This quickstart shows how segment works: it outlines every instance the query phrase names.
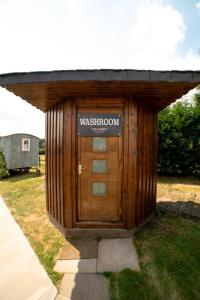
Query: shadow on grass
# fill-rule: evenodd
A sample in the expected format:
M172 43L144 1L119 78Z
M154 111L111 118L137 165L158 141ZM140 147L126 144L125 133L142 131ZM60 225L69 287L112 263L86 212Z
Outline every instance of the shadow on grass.
M129 269L126 269L121 272L117 273L106 273L105 275L110 281L110 290L111 300L133 300L131 299L138 300L158 300L159 298L158 292L150 281L148 277L148 275L143 269L139 272L135 272Z
M1 179L2 182L16 182L29 179L39 177L36 175L36 171L30 171L32 172L25 173L21 173L17 172L10 175L9 177ZM44 176L45 174L41 172L40 175L40 176Z

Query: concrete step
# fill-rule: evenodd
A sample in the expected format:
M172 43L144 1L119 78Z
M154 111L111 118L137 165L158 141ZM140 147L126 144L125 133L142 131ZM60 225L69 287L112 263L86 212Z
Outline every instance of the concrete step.
M59 291L59 295L58 295L56 300L64 300L68 299L81 300L109 300L108 285L108 281L103 275L99 274L65 274L62 281Z
M54 271L62 273L96 273L97 271L96 267L97 265L97 259L95 258L91 259L87 259L69 260L57 260L56 265L55 263Z

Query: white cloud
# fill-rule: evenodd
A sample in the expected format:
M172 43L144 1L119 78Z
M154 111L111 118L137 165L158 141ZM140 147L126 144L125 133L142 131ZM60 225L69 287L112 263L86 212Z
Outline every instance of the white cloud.
M15 133L27 133L35 135L41 138L44 137L44 113L43 113L18 97L15 96L11 93L0 87L0 136Z
M196 3L195 7L196 7L200 14L200 2L199 2L197 3Z
M166 69L185 68L179 64L177 66L177 47L181 41L183 41L185 37L185 26L183 18L180 13L173 9L171 5L164 6L159 3L161 2L154 1L150 2L147 10L146 3L141 2L138 6L138 10L137 19L130 33L130 40L132 40L132 52L127 61L130 65L133 61L137 68L156 69Z
M186 68L195 69L200 68L200 57L191 51L183 57L178 52L178 46L185 38L185 26L183 16L170 5L166 5L164 0L109 0L60 0L56 2L52 0L20 0L16 1L8 0L0 4L0 36L1 40L0 57L0 72L41 70L87 68L123 68L182 69Z
M200 56L191 49L184 55L179 53L179 46L185 39L186 24L182 15L172 6L161 0L60 0L56 1L52 0L15 0L0 1L0 73L24 71L87 68L125 68L148 69L200 69ZM10 128L18 128L21 132L24 127L20 127L21 115L28 114L28 119L32 118L32 125L35 121L34 108L27 110L24 102L20 113L16 107L20 116ZM2 111L10 110L9 106L2 108L5 95L0 92L0 120L2 120ZM0 128L3 132L9 126L4 122ZM12 95L13 103L15 97Z

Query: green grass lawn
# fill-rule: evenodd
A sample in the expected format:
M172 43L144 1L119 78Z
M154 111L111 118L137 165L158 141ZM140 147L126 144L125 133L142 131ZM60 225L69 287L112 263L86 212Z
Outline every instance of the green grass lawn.
M141 272L133 272L129 270L125 270L120 273L105 274L110 278L110 291L112 296L112 300L129 300L177 299L200 299L200 223L190 220L174 217L157 215L150 224L149 224L137 234L134 241L140 258L141 268ZM49 221L46 215L44 191L45 191L44 175L36 178L35 173L32 169L28 174L19 175L5 179L0 180L0 193L6 202L16 220L22 229L55 285L59 285L62 275L53 271L54 264L59 250L65 242L64 238ZM178 179L165 179L161 178L158 184L158 194L172 197L183 200L182 185L185 192L198 194L200 190L198 181ZM44 171L44 165L42 165L42 171Z
M167 300L171 299L200 300L200 222L196 222L181 218L166 216L156 216L148 226L147 226L136 235L134 243L136 246L140 260L141 272L133 272L127 269L120 273L105 274L110 278L110 291L112 296L111 300L155 300Z

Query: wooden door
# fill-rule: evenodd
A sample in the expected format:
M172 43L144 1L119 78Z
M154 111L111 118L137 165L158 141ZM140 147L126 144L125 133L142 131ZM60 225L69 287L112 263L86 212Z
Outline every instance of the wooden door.
M122 168L123 164L122 159L122 136L106 136L98 137L88 136L86 137L82 136L78 138L78 199L77 212L77 221L82 222L82 221L97 222L116 222L120 223L121 219L121 184ZM101 110L98 112L109 113L109 110ZM122 111L116 110L114 111L118 113ZM87 112L85 108L83 112ZM97 110L95 110L96 114Z

